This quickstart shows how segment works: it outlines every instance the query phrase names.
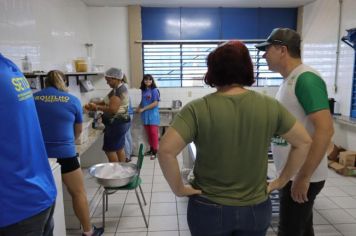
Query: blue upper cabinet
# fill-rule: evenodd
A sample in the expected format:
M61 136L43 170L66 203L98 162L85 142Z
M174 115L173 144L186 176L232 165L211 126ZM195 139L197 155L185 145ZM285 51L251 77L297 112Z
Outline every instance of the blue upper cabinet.
M181 8L181 40L213 40L221 38L221 25L220 8Z
M281 27L286 27L296 29L298 8L153 8L143 7L141 11L143 40L213 40L238 39L242 40L251 39L266 39L270 33L274 28Z
M180 8L150 8L146 7L141 9L142 29L142 36L143 40L180 40L180 32L181 28L180 21Z
M296 29L297 23L298 8L259 8L258 27L258 38L260 39L264 39L268 37L271 32L274 28L287 28Z
M258 8L222 8L222 39L237 39L241 40L246 39L258 39Z

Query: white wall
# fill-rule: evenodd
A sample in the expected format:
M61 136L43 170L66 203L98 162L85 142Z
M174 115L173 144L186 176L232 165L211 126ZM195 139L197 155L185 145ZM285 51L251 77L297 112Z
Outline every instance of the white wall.
M21 68L21 58L28 55L32 63L33 70L65 69L65 63L71 63L74 58L86 56L86 51L84 46L89 40L87 11L86 7L81 1L65 0L2 0L0 3L0 52L4 55L12 60Z
M304 12L302 32L303 42L303 59L306 64L310 65L316 69L321 73L327 84L328 88L329 97L334 97L337 101L335 109L343 115L349 116L350 110L351 91L353 74L354 50L341 41L340 46L340 55L338 71L336 81L337 91L334 90L334 85L336 65L336 60L337 44L340 39L337 38L338 29L339 1L335 0L317 0L317 1L304 7ZM334 137L335 143L350 149L356 150L356 128L343 124L335 123L336 131ZM356 19L355 15L356 1L352 0L343 0L341 27L341 36L347 35L345 29L356 27Z
M79 0L0 0L0 52L5 56L12 60L21 68L21 60L26 54L32 63L32 69L46 71L53 69L67 70L66 64L72 64L74 59L87 57L87 51L84 43L93 43L92 52L92 64L103 64L105 70L113 66L122 68L124 72L129 72L129 60L127 18L127 7L112 7L108 8L88 7ZM107 94L109 88L101 76L91 78L96 87L95 91L89 93L81 94L74 78L70 82L70 92L82 99L83 103L88 101L92 97L101 97Z

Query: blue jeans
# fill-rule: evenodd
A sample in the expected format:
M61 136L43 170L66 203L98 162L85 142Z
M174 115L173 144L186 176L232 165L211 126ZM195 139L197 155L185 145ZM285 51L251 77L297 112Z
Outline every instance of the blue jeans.
M126 133L125 136L125 145L124 147L125 155L127 159L131 159L132 149L132 141L131 128L131 124L130 127ZM131 121L131 123L133 119L133 115L130 115Z
M313 221L313 207L315 199L317 195L322 189L326 181L311 183L310 184L307 195L309 201L301 204L294 201L291 197L291 189L292 181L289 181L287 185L279 191L280 199L279 223L278 228L278 236L314 236Z
M256 205L246 206L226 206L215 203L203 197L195 195L189 198L187 218L190 231L193 236L265 236L270 224L272 209L270 199Z
M55 205L54 203L52 206L43 211L38 214L33 216L11 225L5 227L0 229L0 236L53 236L53 231L54 227L53 216Z

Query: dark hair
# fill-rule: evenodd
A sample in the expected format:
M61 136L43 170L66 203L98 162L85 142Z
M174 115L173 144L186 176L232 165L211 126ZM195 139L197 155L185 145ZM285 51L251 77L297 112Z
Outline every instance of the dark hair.
M208 55L207 60L208 71L205 76L204 81L206 84L212 87L229 85L236 84L247 86L251 86L255 81L254 77L253 66L249 52L246 46L242 42L238 41L230 41L225 43L218 47Z
M157 88L157 87L154 80L153 76L150 74L145 74L143 77L142 81L141 82L140 88L142 91L146 90L146 85L144 84L144 80L148 80L146 79L152 80L152 83L150 87L153 88Z
M300 45L298 46L287 46L288 51L289 55L293 58L301 58L301 50Z
M66 83L67 78L65 74L62 72L58 70L52 70L47 73L45 83L45 87L53 87L61 91L68 91L68 89L65 83Z

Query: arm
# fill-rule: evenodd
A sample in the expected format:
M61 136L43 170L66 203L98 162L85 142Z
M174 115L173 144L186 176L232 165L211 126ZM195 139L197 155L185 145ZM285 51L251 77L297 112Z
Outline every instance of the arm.
M119 110L121 103L121 99L117 96L111 96L110 100L109 101L109 105L106 105L105 103L102 105L95 105L94 110L100 110L98 111L108 112L114 114Z
M74 126L74 133L75 139L76 141L79 137L82 131L82 123L75 123Z
M165 177L173 192L178 196L187 196L197 194L201 194L201 191L193 188L189 185L184 185L180 174L179 167L177 159L177 155L182 151L186 144L182 138L174 128L169 128L163 137L160 143L160 147L158 153L158 159L163 173Z
M312 141L309 135L303 126L297 121L291 129L286 133L281 136L291 145L291 149L285 166L282 171L279 177L271 182L268 187L268 193L272 192L273 190L282 188L297 172L304 162L306 157Z
M150 104L144 107L141 107L141 103L140 105L137 109L137 112L140 113L144 112L144 111L152 109L157 106L158 106L159 101L158 103L158 101L155 101Z
M332 118L329 110L324 109L310 114L308 117L311 121L314 127L314 132L312 136L312 142L311 147L308 154L305 162L302 166L295 179L293 182L291 190L292 197L295 201L301 203L309 200L307 198L307 193L309 186L310 179L316 168L317 168L324 157L328 146L330 143L332 136L334 132Z

